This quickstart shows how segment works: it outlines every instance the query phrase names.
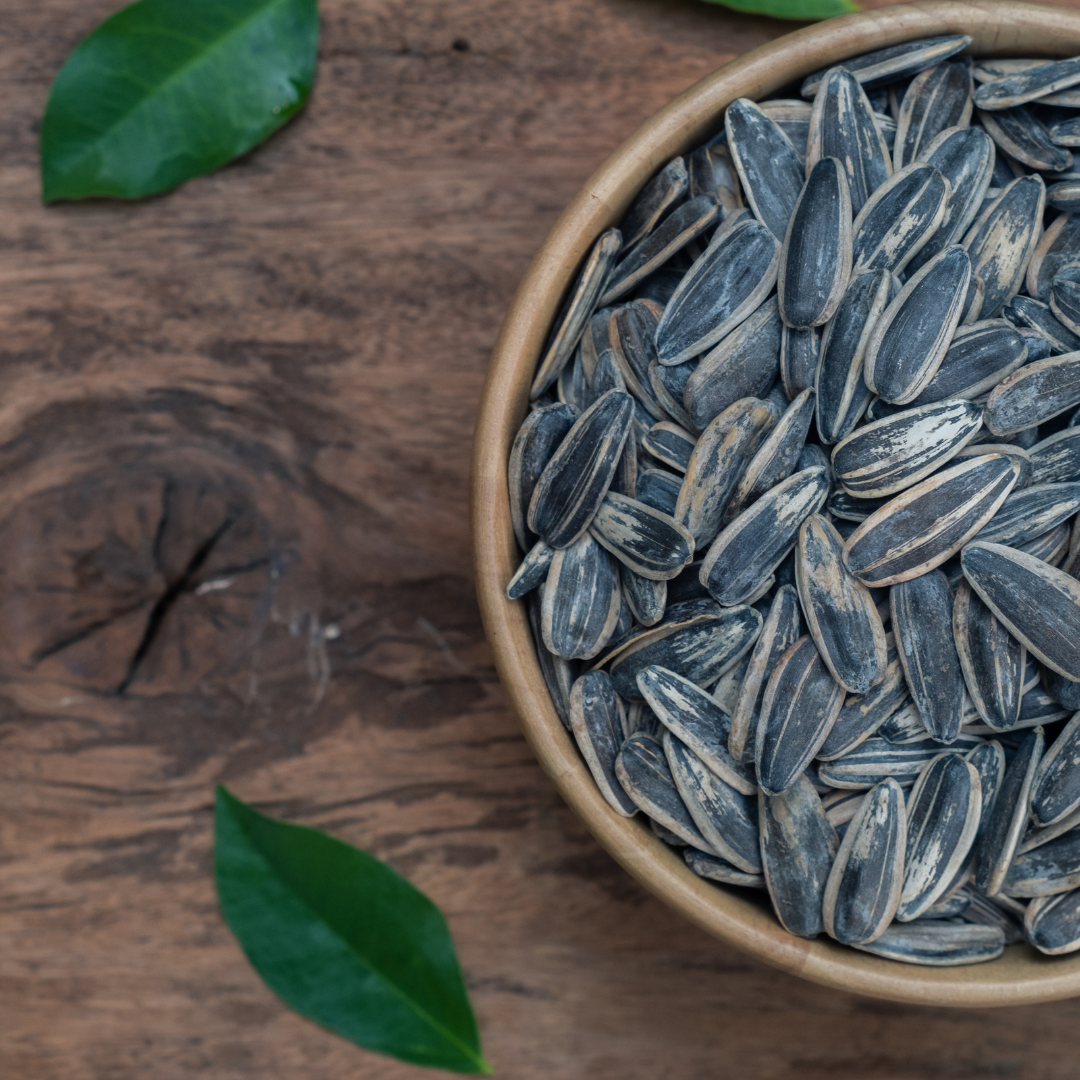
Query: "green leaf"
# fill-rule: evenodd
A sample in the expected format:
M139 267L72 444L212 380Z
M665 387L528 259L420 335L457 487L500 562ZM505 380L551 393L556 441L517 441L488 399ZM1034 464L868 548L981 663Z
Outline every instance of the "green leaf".
M775 18L802 21L818 21L845 14L860 11L860 7L851 0L706 0L706 2L717 3L732 9L744 12L770 16Z
M317 0L140 0L107 19L74 50L52 84L40 134L43 201L94 196L136 198L168 190L190 178L217 168L259 143L300 109L310 93L314 76L318 38Z
M215 817L215 872L219 899L225 919L257 971L273 991L295 1010L365 1047L416 1064L464 1073L491 1073L481 1054L477 1027L445 919L433 903L394 870L364 852L313 829L277 821L253 810L222 787L217 787Z

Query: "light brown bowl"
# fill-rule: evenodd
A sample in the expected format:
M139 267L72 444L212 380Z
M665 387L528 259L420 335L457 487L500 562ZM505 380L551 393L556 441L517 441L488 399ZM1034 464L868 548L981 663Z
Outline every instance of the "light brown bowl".
M1037 1003L1080 994L1080 954L1055 958L1041 956L1027 946L1009 946L1002 957L987 964L939 969L906 965L861 953L823 938L810 941L789 935L766 909L740 893L700 879L638 819L622 819L607 806L552 705L533 648L524 603L505 600L504 589L520 560L512 530L506 478L509 449L527 408L529 387L549 326L582 258L603 229L617 223L640 187L665 161L698 145L721 126L724 108L737 97L763 98L796 79L842 59L910 39L960 32L972 35L975 54L1068 56L1080 54L1080 12L1054 7L997 0L912 3L844 17L799 30L752 51L703 78L647 121L602 164L559 218L522 280L495 347L480 409L473 454L471 504L475 576L484 623L499 672L534 753L571 808L608 852L646 888L707 932L765 962L818 983L896 1001L970 1007Z

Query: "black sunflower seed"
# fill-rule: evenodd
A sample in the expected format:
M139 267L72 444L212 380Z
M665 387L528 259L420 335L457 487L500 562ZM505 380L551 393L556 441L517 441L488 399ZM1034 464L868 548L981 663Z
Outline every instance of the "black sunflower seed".
M893 167L898 171L918 158L921 152L944 130L954 127L965 127L969 124L973 110L971 63L966 57L955 61L940 63L922 72L913 79L904 94L897 120L897 131L893 151Z
M630 817L637 813L637 806L627 795L615 774L615 762L623 741L623 736L618 701L607 673L600 671L590 671L575 681L570 696L570 711L571 727L580 750L593 777L605 800L621 816Z

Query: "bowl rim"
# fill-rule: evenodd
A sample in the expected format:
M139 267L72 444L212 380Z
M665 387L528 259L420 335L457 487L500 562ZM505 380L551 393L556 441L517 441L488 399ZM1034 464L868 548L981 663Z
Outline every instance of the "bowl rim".
M807 940L789 935L763 906L695 876L678 856L639 820L622 818L607 806L550 700L533 647L524 601L507 601L503 590L520 560L510 519L506 466L512 441L527 409L529 386L552 318L582 259L602 230L617 223L641 184L668 160L700 143L718 127L724 108L737 97L759 98L796 79L844 58L912 39L950 33L971 33L974 55L1080 55L1080 11L1008 0L925 0L833 19L793 31L726 63L682 92L638 128L598 168L558 218L523 277L503 323L489 364L474 437L470 499L474 573L483 623L500 677L534 754L569 806L604 848L645 888L712 936L772 966L823 985L898 1002L973 1008L1038 1003L1080 995L1080 954L1049 958L1025 946L1011 946L995 961L963 967L937 968L907 965L850 949L825 938Z

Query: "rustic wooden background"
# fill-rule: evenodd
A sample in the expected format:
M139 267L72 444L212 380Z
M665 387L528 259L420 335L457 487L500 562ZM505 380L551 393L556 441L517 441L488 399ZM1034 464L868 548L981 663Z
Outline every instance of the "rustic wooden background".
M705 937L648 896L585 834L533 761L493 673L470 581L466 502L470 437L487 358L517 280L563 205L611 149L679 89L786 27L685 0L324 0L320 75L307 113L243 162L140 205L93 203L43 208L38 202L36 131L51 78L71 48L118 4L115 0L0 1L0 760L0 1075L6 1080L271 1080L421 1077L424 1072L365 1053L286 1011L259 982L220 920L211 883L211 790L219 780L272 814L326 829L385 858L435 898L449 917L479 1016L487 1055L505 1080L719 1076L747 1079L1074 1078L1080 1001L1000 1013L898 1007L825 990L763 967Z

